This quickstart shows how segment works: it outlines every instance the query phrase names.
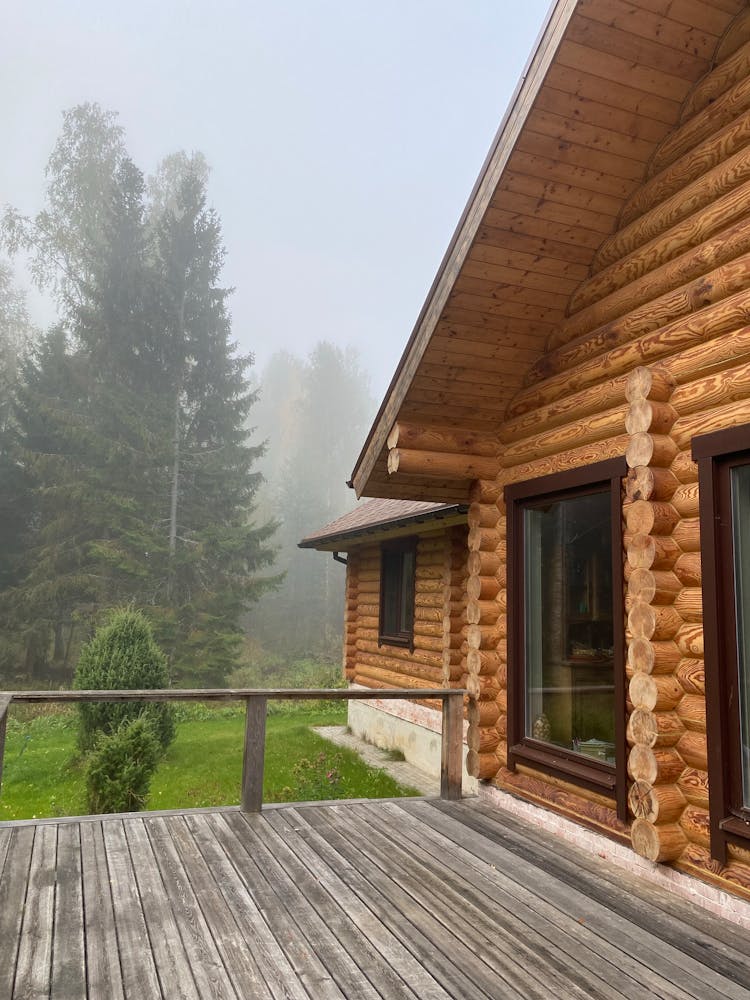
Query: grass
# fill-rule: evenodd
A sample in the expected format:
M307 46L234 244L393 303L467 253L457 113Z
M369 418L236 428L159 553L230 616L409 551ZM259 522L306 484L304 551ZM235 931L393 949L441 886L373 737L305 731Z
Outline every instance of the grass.
M418 792L400 786L383 771L367 767L356 754L328 743L312 731L310 726L345 724L345 703L270 703L267 725L264 791L264 802L298 801L343 798L394 797ZM0 804L0 820L80 815L87 813L83 776L83 763L77 754L75 710L9 720ZM177 733L152 781L147 809L173 809L237 804L239 800L245 710L240 706L215 707L194 705L177 707Z

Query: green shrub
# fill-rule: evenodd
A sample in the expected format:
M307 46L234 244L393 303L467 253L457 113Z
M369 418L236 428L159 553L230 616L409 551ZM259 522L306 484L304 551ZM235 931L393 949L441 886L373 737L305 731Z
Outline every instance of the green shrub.
M87 760L86 769L86 785L88 810L93 814L137 811L143 808L147 797L151 780L161 754L160 743L150 721L143 717L123 721L116 730L108 734L100 733Z
M168 687L167 659L155 643L150 623L140 612L126 609L114 611L81 651L74 678L74 689L155 689ZM113 734L125 720L132 720L141 717L149 721L162 747L166 748L174 737L174 720L170 705L156 703L84 703L79 706L79 748L85 753L92 749L100 733Z

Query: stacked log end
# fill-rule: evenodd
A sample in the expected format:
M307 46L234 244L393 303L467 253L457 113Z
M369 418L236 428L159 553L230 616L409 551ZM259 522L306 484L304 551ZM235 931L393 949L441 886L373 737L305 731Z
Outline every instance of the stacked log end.
M674 569L679 549L668 541L681 515L674 502L681 485L670 467L677 450L669 434L677 415L670 401L676 383L664 368L638 368L628 377L626 395L629 405L625 426L631 438L626 453L627 464L625 541L628 565L628 666L630 711L627 732L630 748L628 770L632 781L628 799L633 821L630 835L636 852L652 861L674 861L682 854L688 839L678 823L687 802L678 783L683 767L677 747L686 732L679 710L684 692L674 672L679 661L675 640L684 622L678 604L684 589Z
M350 682L354 681L356 672L356 652L358 612L358 583L360 555L356 550L348 554L347 561L345 595L344 633L343 652L343 669L346 680Z
M466 603L467 581L466 560L467 534L464 526L456 526L449 530L445 547L443 577L443 687L466 687L467 682L466 665Z
M504 645L505 629L505 517L501 491L495 480L477 480L472 485L470 492L467 575L466 634L466 685L471 697L468 709L468 745L467 768L470 774L480 779L490 779L496 775L505 758L504 733L497 727L505 721L505 685L500 683L500 676L505 677Z

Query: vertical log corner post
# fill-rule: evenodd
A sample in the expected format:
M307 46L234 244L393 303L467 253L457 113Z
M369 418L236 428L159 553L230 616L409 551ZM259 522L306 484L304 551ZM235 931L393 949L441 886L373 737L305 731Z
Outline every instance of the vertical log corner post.
M628 773L632 781L627 802L634 818L630 834L635 852L654 862L677 861L688 841L678 821L687 802L677 782L685 765L676 748L686 729L677 710L684 690L674 675L681 655L675 641L684 621L675 603L683 588L673 569L681 550L670 536L681 518L672 501L680 482L670 468L678 450L669 432L678 415L669 402L676 382L664 368L656 367L634 369L626 382L628 447L625 513L625 541L626 553L629 699L632 705L627 727L629 750Z
M495 480L477 480L472 484L470 495L467 576L466 639L467 690L471 698L468 711L467 768L469 775L485 780L493 778L504 763L499 725L504 723L503 701L506 697L504 684L499 683L501 668L504 676L506 623L503 609L506 605L505 576L505 523L502 491Z

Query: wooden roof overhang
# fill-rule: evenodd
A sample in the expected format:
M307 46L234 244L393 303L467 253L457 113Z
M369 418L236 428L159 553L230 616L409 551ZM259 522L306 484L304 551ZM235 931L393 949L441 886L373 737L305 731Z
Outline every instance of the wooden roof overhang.
M547 339L564 320L571 294L588 275L597 249L615 229L623 204L645 178L648 161L659 143L678 123L681 107L693 85L710 69L712 56L729 24L746 3L739 0L556 0L491 148L352 474L356 495L465 503L471 479L490 478L496 464L497 436L508 404L523 384L524 376L544 353Z
M442 504L412 503L404 501L373 500L300 541L298 547L332 552L347 551L366 543L379 542L394 538L444 529L453 525L466 524L468 507L464 504Z

